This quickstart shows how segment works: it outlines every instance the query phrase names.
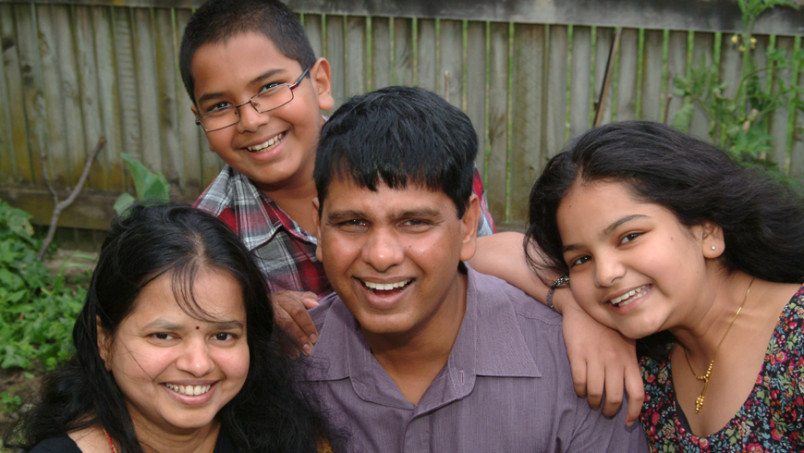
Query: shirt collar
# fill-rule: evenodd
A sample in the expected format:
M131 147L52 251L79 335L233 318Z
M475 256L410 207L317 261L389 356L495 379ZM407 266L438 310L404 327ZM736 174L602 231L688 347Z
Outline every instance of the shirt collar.
M446 366L434 381L433 386L442 377L440 384L452 389L455 398L470 393L477 376L520 377L540 377L541 373L525 341L513 306L504 300L500 300L493 288L487 288L483 282L489 278L467 267L467 307L462 324ZM320 329L320 338L312 354L303 366L304 380L330 381L350 378L357 393L370 392L373 400L396 406L397 400L388 394L387 382L379 381L373 376L381 376L390 379L372 355L354 318L340 299L334 294L323 301L320 309L327 311Z

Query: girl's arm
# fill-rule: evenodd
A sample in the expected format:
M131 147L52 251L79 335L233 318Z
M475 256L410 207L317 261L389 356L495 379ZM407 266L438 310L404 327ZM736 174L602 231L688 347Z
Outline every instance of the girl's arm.
M614 330L599 324L581 309L567 289L556 289L553 296L554 308L563 315L563 329L576 392L579 396L587 398L591 407L600 408L605 393L605 401L602 406L603 413L608 416L614 415L620 407L626 391L629 397L627 421L629 425L637 420L644 398L644 390L639 367L636 359L635 344L633 340L627 340ZM549 286L543 283L527 264L523 247L524 234L514 232L505 232L478 238L476 255L468 262L475 270L504 279L539 301L545 302ZM550 282L557 276L545 279Z

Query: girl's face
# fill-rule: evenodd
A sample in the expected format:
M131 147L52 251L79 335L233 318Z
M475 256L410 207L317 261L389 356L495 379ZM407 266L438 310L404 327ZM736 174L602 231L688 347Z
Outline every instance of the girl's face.
M627 337L635 339L684 324L685 318L693 315L705 284L705 259L720 253L710 250L714 236L708 233L709 225L688 227L681 224L673 213L661 205L636 199L627 184L620 182L601 182L581 183L576 181L560 204L557 213L557 222L563 245L563 256L570 269L570 285L573 295L582 307L599 322L617 330Z
M213 321L203 321L190 316L179 306L171 286L171 274L161 275L143 288L134 302L134 309L120 324L113 338L99 327L98 340L101 355L124 396L135 427L141 437L162 433L185 433L211 426L221 408L231 400L243 387L249 367L249 351L247 343L246 316L240 285L230 274L206 268L197 275L193 290L197 303Z

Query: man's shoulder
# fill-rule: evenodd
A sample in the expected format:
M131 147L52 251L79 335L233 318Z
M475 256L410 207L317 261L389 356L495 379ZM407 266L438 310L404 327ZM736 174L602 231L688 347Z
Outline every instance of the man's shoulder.
M482 308L501 306L510 306L516 314L517 318L524 322L556 327L561 328L562 316L550 309L543 303L533 298L518 288L497 277L475 271L471 271L473 282L473 289Z

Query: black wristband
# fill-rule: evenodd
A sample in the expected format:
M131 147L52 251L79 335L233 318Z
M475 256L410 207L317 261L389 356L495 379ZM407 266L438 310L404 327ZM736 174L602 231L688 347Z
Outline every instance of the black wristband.
M552 299L554 291L558 288L563 286L569 282L569 275L563 275L556 279L551 285L547 293L546 304L548 308L555 310Z

